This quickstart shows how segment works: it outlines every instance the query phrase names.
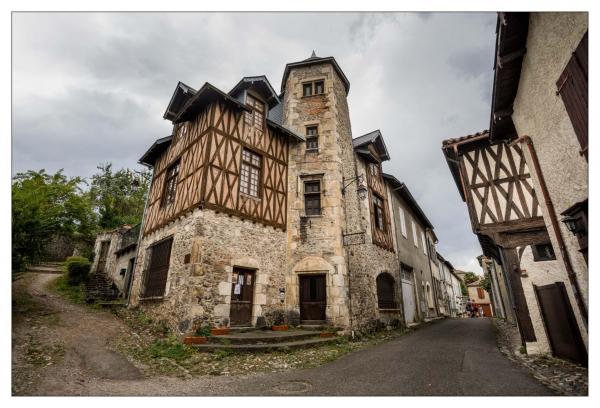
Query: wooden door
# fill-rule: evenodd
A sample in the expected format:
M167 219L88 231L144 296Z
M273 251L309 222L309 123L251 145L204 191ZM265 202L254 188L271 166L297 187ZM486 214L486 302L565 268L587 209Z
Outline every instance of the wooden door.
M96 271L98 273L105 273L105 269L108 252L109 247L110 245L110 241L102 241L101 244L98 263Z
M402 288L403 304L406 322L407 324L415 322L416 306L414 292L414 286L412 282L402 279Z
M325 275L304 275L299 276L300 284L300 319L303 320L324 321L326 318L326 288Z
M231 301L230 308L230 326L251 326L253 299L255 274L253 270L234 268L232 279Z
M577 362L583 365L587 366L587 352L583 341L569 301L565 286L562 282L557 282L553 284L542 286L534 286L547 335L554 355L558 357Z
M491 305L489 304L481 304L482 309L484 318L485 317L492 317L492 312Z

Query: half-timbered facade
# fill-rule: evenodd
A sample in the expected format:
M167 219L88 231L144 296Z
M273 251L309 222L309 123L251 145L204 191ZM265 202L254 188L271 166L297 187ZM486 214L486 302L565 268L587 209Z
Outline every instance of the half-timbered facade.
M583 13L498 13L494 82L490 130L473 135L444 141L442 148L462 198L468 205L473 231L478 235L484 254L501 267L512 292L516 318L524 344L531 353L552 351L556 355L587 364L587 59L587 15Z
M385 324L395 326L405 323L395 220L392 211L393 188L385 178L381 163L391 159L379 130L353 139L347 101L350 83L333 57L313 57L286 65L279 94L265 76L244 77L227 93L207 83L197 90L178 82L163 117L172 123L172 134L155 141L139 161L154 171L135 254L131 283L126 285L130 305L142 308L180 333L185 333L207 324L213 326L253 326L261 322L268 324L275 310L284 310L289 323L326 324L356 330ZM431 226L428 222L418 232L424 234Z

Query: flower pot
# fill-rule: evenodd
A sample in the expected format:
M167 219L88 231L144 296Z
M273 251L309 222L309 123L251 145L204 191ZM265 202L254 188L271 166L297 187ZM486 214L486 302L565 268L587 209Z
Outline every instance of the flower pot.
M230 330L229 328L212 328L211 331L211 335L216 336L221 335L225 335L229 334Z
M327 338L334 337L335 335L335 333L331 332L321 332L320 335L321 338Z
M207 343L207 337L203 336L186 336L184 339L183 343L189 345L196 344L203 344Z
M287 326L289 325L272 325L271 329L274 331L287 331L289 327Z

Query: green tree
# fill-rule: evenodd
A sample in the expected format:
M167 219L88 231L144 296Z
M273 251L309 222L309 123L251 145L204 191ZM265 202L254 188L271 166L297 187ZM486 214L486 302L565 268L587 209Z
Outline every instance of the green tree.
M467 272L464 276L464 281L466 285L471 284L469 283L475 282L481 278L473 272Z
M43 255L45 246L52 237L57 234L73 238L90 237L94 232L96 221L91 209L88 196L83 192L81 185L85 182L79 177L69 178L63 174L62 169L52 175L47 173L43 169L39 171L28 171L24 173L18 173L12 180L12 254L13 270L22 270L26 265L39 261Z
M491 278L489 274L485 274L483 279L480 282L479 286L484 289L489 293L491 293Z
M89 194L93 209L98 215L98 228L103 229L114 228L124 224L136 224L141 222L146 198L152 175L149 170L141 171L133 171L129 169L113 170L111 162L97 166L99 172L92 176Z
M461 292L463 296L468 296L468 290L466 284L461 280L459 280L461 289Z

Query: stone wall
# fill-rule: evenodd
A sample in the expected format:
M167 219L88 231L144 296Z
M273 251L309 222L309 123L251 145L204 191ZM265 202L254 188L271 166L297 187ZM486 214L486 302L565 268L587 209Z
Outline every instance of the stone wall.
M141 243L133 279L130 302L132 306L139 306L157 318L166 322L177 332L183 334L204 323L214 326L228 325L230 308L233 267L255 269L255 279L252 318L252 324L256 324L256 319L271 310L284 307L279 295L279 288L285 288L285 232L250 221L209 210L196 209L190 215L180 218L143 238ZM168 277L164 297L157 300L143 300L141 290L144 268L148 260L148 246L169 236L173 237Z
M521 281L528 306L537 341L526 343L527 350L528 354L546 353L551 351L545 329L544 324L533 285L540 286L556 283L554 282L563 282L568 292L570 288L570 283L565 275L563 263L558 260L534 262L531 246L523 248L518 248L523 252L520 257L520 267L522 271ZM575 314L577 313L576 308L573 302L572 307ZM587 335L583 339L587 348Z
M120 233L116 230L112 230L99 233L97 237L93 248L94 256L90 272L96 274L100 257L100 251L102 242L109 241L110 243L108 250L104 271L106 272L108 276L113 276L116 265L116 260L115 251L117 251L120 245Z
M524 59L518 91L514 104L514 112L512 116L518 135L529 135L533 141L548 190L557 214L559 214L574 204L588 197L588 165L584 157L579 154L580 147L573 129L572 124L560 95L556 95L556 82L588 27L588 13L531 13L527 46L527 53ZM588 268L583 256L578 252L579 247L576 237L568 231L563 223L559 221L561 233L564 239L570 259L581 287L584 303L588 305ZM564 277L566 277L563 261L545 204L541 194L538 194L551 241ZM587 331L576 302L571 284L566 282L567 290L585 343L587 343ZM541 192L538 175L532 169L532 177L536 191ZM530 168L534 169L528 150L524 148L526 159Z
M71 238L67 236L58 234L53 234L43 249L43 261L65 261L67 257L72 256L75 248L75 244Z
M329 63L292 69L287 80L284 101L284 125L299 134L306 134L306 126L318 124L319 142L319 152L306 152L306 145L302 143L290 147L290 157L288 171L288 227L287 231L288 251L286 302L289 308L299 311L298 274L325 273L327 286L327 320L334 325L346 327L349 323L348 318L347 298L348 280L342 236L344 215L343 198L341 193L342 177L341 143L348 144L347 135L340 135L335 118L349 113L341 111L335 90L342 82ZM321 216L306 216L304 210L304 181L319 180L321 184ZM302 97L302 82L318 79L324 80L325 94L307 97Z

